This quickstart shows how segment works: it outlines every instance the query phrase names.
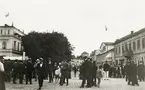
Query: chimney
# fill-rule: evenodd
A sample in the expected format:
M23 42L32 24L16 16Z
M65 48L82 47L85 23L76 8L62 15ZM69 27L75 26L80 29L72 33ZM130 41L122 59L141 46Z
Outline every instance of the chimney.
M135 31L131 31L131 34L135 33L133 32Z

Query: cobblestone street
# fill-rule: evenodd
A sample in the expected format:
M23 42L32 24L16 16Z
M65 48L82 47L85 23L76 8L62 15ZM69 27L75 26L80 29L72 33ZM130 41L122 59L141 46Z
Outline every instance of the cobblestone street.
M79 88L79 87L81 84L81 80L76 79L78 78L74 78L69 80L69 85L67 86L63 85L65 86L59 86L59 84L57 83L48 83L48 80L45 80L44 83L42 90L82 90L80 89L89 90L97 90L95 89L102 90L145 90L145 82L139 82L140 86L133 86L127 85L127 84L124 79L115 79L113 78L109 80L102 80L102 82L100 88L96 87L88 88ZM16 84L6 83L6 90L37 90L38 86L37 82L34 81L32 85L28 85L22 84L23 85L19 84Z

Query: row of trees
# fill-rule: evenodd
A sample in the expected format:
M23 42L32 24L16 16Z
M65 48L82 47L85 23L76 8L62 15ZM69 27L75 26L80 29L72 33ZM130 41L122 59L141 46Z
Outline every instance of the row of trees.
M65 60L70 61L72 57L72 53L73 49L74 49L70 43L67 38L63 33L53 32L52 33L46 32L41 33L33 31L34 32L30 32L29 34L22 37L22 40L24 48L25 51L27 56L31 58L32 58L33 61L37 60L36 59L41 57L45 59L51 58L54 62L59 62L63 60Z

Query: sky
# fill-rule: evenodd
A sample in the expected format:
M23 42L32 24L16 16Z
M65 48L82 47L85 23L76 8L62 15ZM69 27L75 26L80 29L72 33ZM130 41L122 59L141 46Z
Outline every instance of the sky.
M90 53L94 50L99 49L100 46L102 42L114 42L115 40L120 38L126 35L130 34L131 31L137 31L145 27L145 4L144 6L145 1L143 0L0 0L0 25L4 25L5 23L11 25L13 21L15 27L25 32L26 34L33 30L41 32L49 31L47 32L55 31L62 32L67 37L69 41L75 48L73 52L74 55L79 55L83 52L85 51L89 53ZM5 15L9 12L9 16L6 19ZM105 26L107 27L107 31L105 30Z

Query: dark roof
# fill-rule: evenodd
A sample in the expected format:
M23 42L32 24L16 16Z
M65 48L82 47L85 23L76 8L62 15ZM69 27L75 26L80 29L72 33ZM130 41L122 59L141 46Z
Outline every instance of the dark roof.
M109 45L113 45L115 43L111 42L103 42L104 44Z
M119 39L116 39L115 43L113 44L116 44L126 40L133 37L134 36L135 36L141 33L145 32L145 28L142 29L138 31L125 36Z
M0 26L0 28L12 28L16 29L25 35L24 32L23 32L19 29L16 28L16 27L5 24L4 26Z
M6 24L4 26L0 26L2 28L6 28L8 27L11 28L15 26L10 26Z

